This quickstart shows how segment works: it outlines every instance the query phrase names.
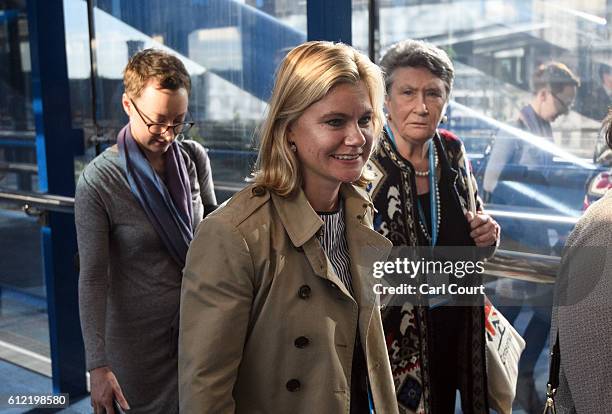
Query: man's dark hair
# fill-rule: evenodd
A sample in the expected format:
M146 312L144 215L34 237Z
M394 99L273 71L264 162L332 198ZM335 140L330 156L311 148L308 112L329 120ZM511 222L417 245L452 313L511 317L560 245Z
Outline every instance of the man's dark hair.
M532 77L533 90L536 94L541 90L545 88L549 88L554 94L561 93L566 86L571 86L580 87L580 80L565 64L558 62L550 62L541 65L537 68Z

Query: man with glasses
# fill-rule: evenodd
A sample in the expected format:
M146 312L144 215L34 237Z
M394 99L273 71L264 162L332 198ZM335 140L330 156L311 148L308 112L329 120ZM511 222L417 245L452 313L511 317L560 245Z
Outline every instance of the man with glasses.
M538 66L532 77L533 93L530 103L522 108L516 121L512 126L529 133L519 137L516 131L500 129L493 143L483 180L484 198L486 202L515 207L541 207L537 197L545 196L549 189L548 180L549 174L554 172L553 154L546 149L548 142L553 140L552 122L562 115L569 114L581 82L565 64L556 61ZM533 314L525 330L526 347L521 358L515 401L528 413L541 411L543 404L540 396L544 396L544 390L535 390L534 367L545 346L550 327L552 298L552 287L523 281L505 279L498 282L494 301L500 311L512 324L526 304L533 305ZM553 226L543 222L514 220L503 224L505 237L503 247L511 250L550 255L556 247L551 245L549 231Z
M532 78L534 92L530 103L522 108L513 126L545 140L552 141L553 135L551 124L560 116L568 114L572 108L580 82L576 75L564 64L559 62L552 62L538 66ZM510 198L502 189L498 189L499 182L503 180L502 174L508 165L519 166L525 181L545 181L547 170L552 164L553 154L536 144L537 138L529 137L516 137L512 132L500 130L493 144L484 176L483 185L486 200L503 204L515 204L516 200ZM535 145L528 145L531 141ZM495 192L496 188L501 191Z
M207 205L216 205L209 161L205 150L197 142L181 139L193 125L188 110L188 97L191 86L189 74L180 59L161 50L147 49L133 55L124 71L124 91L121 104L130 121L117 135L117 144L109 148L87 165L78 181L75 199L75 215L80 263L79 286L79 305L87 368L91 378L91 403L95 414L113 414L122 409L134 413L178 414L178 364L177 356L180 290L188 245Z

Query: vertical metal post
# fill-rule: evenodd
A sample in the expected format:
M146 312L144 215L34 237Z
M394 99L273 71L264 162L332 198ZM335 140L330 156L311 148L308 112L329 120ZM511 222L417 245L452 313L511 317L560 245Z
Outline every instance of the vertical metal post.
M74 195L74 155L77 149L83 145L82 135L71 129L70 95L67 68L63 2L58 0L28 0L27 5L32 71L32 96L36 133L37 159L40 191L69 197ZM71 214L50 212L47 224L41 230L44 273L46 282L53 381L54 392L64 392L74 396L86 393L84 353L78 314L78 297L77 292L78 276L74 264L74 256L77 250L74 220Z
M379 13L379 4L378 0L368 0L368 48L370 60L373 62L377 63L379 58L380 46L380 32L379 28L380 24Z
M307 0L307 36L308 40L319 40L340 41L347 44L352 44L352 4L351 0L336 0L332 1L326 0Z
M96 38L93 0L87 0L87 13L88 23L90 70L91 103L91 114L94 131L94 135L96 139L95 144L95 154L98 155L102 152L102 146L100 140L102 137L102 130L98 122L97 79L97 42Z

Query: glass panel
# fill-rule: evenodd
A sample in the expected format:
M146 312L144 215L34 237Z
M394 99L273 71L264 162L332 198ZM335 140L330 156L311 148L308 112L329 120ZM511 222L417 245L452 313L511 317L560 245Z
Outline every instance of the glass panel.
M379 0L380 14L380 49L405 38L425 39L445 49L455 63L456 77L448 113L450 121L442 126L455 133L464 141L478 178L480 191L487 201L486 208L496 216L502 227L501 249L554 256L559 256L569 233L587 205L600 198L609 185L610 158L598 137L601 121L611 100L612 92L610 25L610 2L605 0L586 2L572 0L559 3L530 0L502 1L498 0L460 1ZM545 394L544 385L548 363L546 342L550 325L550 308L543 303L551 299L552 285L504 280L489 289L494 303L507 303L508 298L515 300L510 307L501 307L502 311L526 337L528 345L521 362L521 373L514 412L538 412L542 410L541 400ZM561 103L556 96L547 95L548 114L538 107L532 77L539 65L556 60L568 66L581 80L573 107L571 96L549 86L545 90L561 95ZM540 118L551 121L552 135L532 128L535 118L528 119L530 106ZM527 306L531 298L540 298L539 306ZM568 113L561 115L566 106L570 106ZM497 178L489 172L497 170Z
M369 54L369 6L370 0L352 0L352 46L359 50L367 55Z
M27 22L24 5L17 1L11 6L3 3L0 6L0 187L7 189L36 191L38 187L35 142L35 129L32 111L30 93L31 81L31 69Z
M26 215L16 205L0 203L0 358L25 365L34 370L50 375L48 323L45 298L46 294L42 268L40 228L37 219ZM34 124L31 100L31 69L27 19L24 1L0 2L0 192L23 191L38 191L37 167Z
M40 227L37 220L19 211L15 211L10 205L0 205L0 350L0 357L50 376L48 323L46 305L46 293L42 268ZM34 352L36 356L27 353Z
M162 48L176 53L184 62L192 78L192 92L190 98L190 110L197 124L189 133L190 137L203 143L209 150L215 183L218 189L234 190L244 185L244 179L249 173L255 158L253 139L255 129L261 120L272 85L274 70L286 51L306 39L306 5L304 1L271 0L231 1L207 1L197 0L183 1L180 6L161 1L128 0L97 0L94 12L97 41L97 95L96 104L99 124L105 137L113 141L117 132L127 120L119 102L123 91L122 71L131 55L138 50L150 47ZM75 121L91 112L77 113L75 108L91 108L91 95L87 92L90 72L88 38L85 24L87 17L86 2L78 0L65 0L68 54ZM86 156L77 162L77 174L95 154L93 142L88 139ZM90 138L94 133L90 119L81 119ZM219 191L219 202L223 201L230 193Z

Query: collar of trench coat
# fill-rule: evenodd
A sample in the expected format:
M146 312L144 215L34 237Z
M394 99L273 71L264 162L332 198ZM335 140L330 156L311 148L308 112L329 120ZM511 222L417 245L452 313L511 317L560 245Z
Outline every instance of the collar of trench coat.
M391 250L392 244L389 240L372 229L372 216L374 207L366 192L350 184L345 183L340 186L340 195L344 202L346 238L350 256L352 281L355 297L352 296L334 270L316 237L317 232L323 227L323 221L313 209L307 199L304 192L300 190L294 197L287 198L271 193L271 198L287 233L295 247L303 249L314 273L321 278L327 279L345 295L359 305L359 329L362 342L367 350L367 334L374 306L379 304L379 299L373 289L377 280L373 277L372 268L374 262L386 260Z

